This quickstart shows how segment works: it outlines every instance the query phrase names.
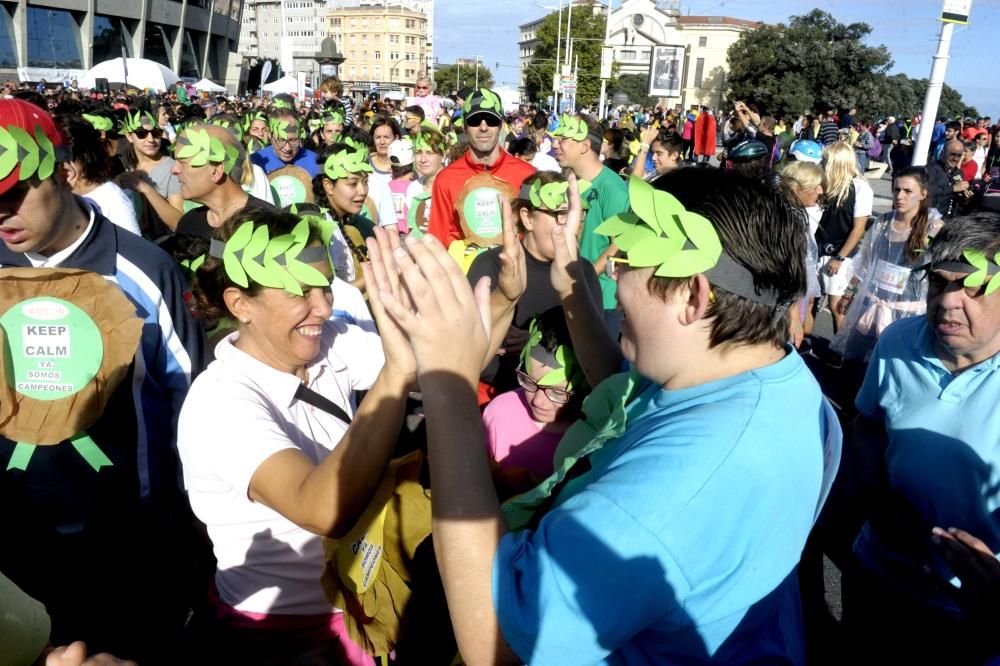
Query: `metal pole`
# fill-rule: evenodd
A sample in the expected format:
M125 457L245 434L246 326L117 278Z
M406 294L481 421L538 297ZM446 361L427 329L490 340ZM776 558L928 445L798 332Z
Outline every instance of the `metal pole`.
M926 164L931 138L939 104L949 57L950 42L954 29L954 22L943 22L939 38L938 49L933 59L930 77L926 92L917 139L912 158L912 166L922 166Z
M477 54L476 59L476 65L475 84L475 88L479 90L479 57Z
M566 52L566 60L565 64L568 68L571 63L570 51L572 48L571 33L572 11L573 0L569 0L568 5L567 36L566 36L568 45Z
M554 97L554 107L557 115L559 112L559 87L558 83L559 79L561 62L561 52L562 0L559 0L558 22L557 35L557 48L556 61L554 67L553 89Z
M602 75L601 82L598 111L600 120L605 117L605 110L607 98L606 91L606 85L607 81ZM604 50L607 46L607 42L609 38L610 27L611 7L612 1L608 0L607 7L605 34L601 49L601 61L603 67L603 62ZM612 57L612 66L613 64L613 55Z

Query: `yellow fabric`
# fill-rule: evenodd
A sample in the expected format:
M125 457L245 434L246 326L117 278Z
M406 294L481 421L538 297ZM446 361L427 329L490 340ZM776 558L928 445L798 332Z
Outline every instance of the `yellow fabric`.
M332 604L345 610L344 619L350 638L372 656L388 656L406 629L400 625L403 613L412 595L411 587L412 559L417 548L431 533L431 508L430 493L419 484L419 477L424 455L418 450L405 456L392 460L367 512L359 520L359 524L370 526L374 518L384 513L382 532L382 561L366 591L359 593L352 592L353 584L347 583L348 573L339 566L338 550L345 548L351 549L358 539L350 540L359 531L357 526L343 539L324 539L326 566L321 580L326 596Z
M481 248L475 245L469 245L463 240L455 240L449 245L448 252L451 257L457 262L462 269L463 273L467 274L474 260L486 248Z

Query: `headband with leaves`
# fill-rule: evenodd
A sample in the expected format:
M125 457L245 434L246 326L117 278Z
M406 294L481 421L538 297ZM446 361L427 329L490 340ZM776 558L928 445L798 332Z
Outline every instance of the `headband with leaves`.
M500 113L502 106L500 99L494 92L486 88L480 88L478 92L481 97L475 111L493 109L496 113ZM475 93L470 93L469 98L464 101L463 110L465 114L471 114L474 109L473 100Z
M240 123L231 121L231 120L224 118L219 119L214 119L210 121L212 125L232 130L236 135L238 140L242 141L244 134L244 130Z
M0 178L6 178L20 165L18 180L23 181L35 176L40 180L47 180L54 172L56 163L69 160L70 156L67 147L55 146L39 125L34 125L34 138L24 129L16 126L0 127Z
M157 122L149 112L141 111L136 111L131 114L127 113L123 123L123 127L122 131L124 134L133 133L141 128L146 127L150 129L154 129L158 126Z
M985 294L988 295L1000 288L1000 253L996 254L991 261L985 253L979 250L969 248L962 251L965 262L955 261L942 262L928 267L932 270L946 270L961 273L970 273L963 279L963 287L980 287L986 284Z
M225 173L230 174L239 156L239 151L236 146L224 144L221 140L209 134L207 130L201 129L191 129L183 132L177 139L176 159L188 159L190 165L196 167L204 166L210 162L223 164Z
M351 147L353 151L360 153L363 160L367 160L369 155L369 150L367 145L363 142L356 140L349 136L343 138L343 143Z
M365 154L355 150L341 150L341 152L331 154L324 162L324 173L329 179L334 180L346 178L351 174L373 172L373 168L367 163Z
M269 129L273 139L275 138L288 140L297 137L299 133L299 128L297 123L289 120L281 120L273 117L269 123Z
M568 114L565 114L561 117L559 126L551 133L555 137L563 137L578 141L582 141L587 138L589 131L587 123L582 119L576 116Z
M274 98L271 103L271 107L275 109L290 109L294 108L294 104L286 99L280 98Z
M658 190L642 179L632 176L629 180L629 196L631 211L611 217L596 228L593 232L611 237L619 249L626 253L626 259L612 259L636 267L656 267L655 276L683 279L703 272L711 283L729 292L757 303L776 307L776 316L783 315L790 302L787 298L783 301L773 289L755 289L753 274L725 253L717 232L709 218L688 210L671 194Z
M553 353L541 346L543 334L537 318L532 320L529 329L529 338L521 352L520 359L524 368L528 371L528 359L533 358L537 361L553 369L544 375L538 382L539 386L554 386L566 381L567 389L572 391L579 387L586 385L585 377L573 350L566 345L559 345Z
M537 179L529 185L522 185L519 194L519 198L529 201L535 209L543 208L549 210L557 210L562 206L568 204L568 182L564 181L551 182L543 185L541 181ZM579 192L581 196L581 204L584 209L589 208L589 201L581 195L592 187L590 181L579 179L578 184Z
M324 112L322 119L322 123L334 122L343 125L346 121L346 115L343 109L332 109Z
M113 127L113 122L111 119L104 116L94 115L83 113L82 118L91 124L94 129L100 131L110 131Z
M306 248L310 233L309 220L301 220L289 233L271 238L266 224L255 227L252 221L245 222L238 227L232 237L226 242L212 239L210 249L211 256L222 259L226 275L236 284L247 289L251 281L268 288L283 289L297 296L303 296L302 285L317 287L328 287L331 280L309 264L329 259L328 246L317 246Z

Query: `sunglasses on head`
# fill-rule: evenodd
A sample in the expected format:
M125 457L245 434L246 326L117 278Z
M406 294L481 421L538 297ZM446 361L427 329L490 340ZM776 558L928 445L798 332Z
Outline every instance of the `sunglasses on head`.
M502 123L501 119L489 114L477 114L477 115L469 117L468 122L471 127L478 127L484 120L489 127L494 128L499 127Z
M158 128L150 130L143 128L138 128L134 133L138 139L143 140L147 138L151 133L154 139L161 139L163 135L163 130Z

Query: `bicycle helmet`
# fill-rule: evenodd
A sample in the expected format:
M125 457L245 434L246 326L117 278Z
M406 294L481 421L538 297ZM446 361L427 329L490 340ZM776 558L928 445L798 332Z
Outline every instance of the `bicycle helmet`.
M745 163L766 158L770 155L770 150L761 142L754 139L749 139L738 144L728 153L727 158L734 163Z
M818 142L810 140L796 140L791 145L788 152L789 156L794 157L796 160L818 164L822 163L823 152L823 148Z

